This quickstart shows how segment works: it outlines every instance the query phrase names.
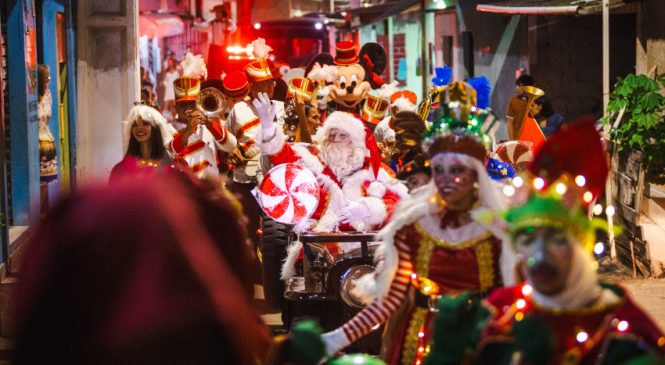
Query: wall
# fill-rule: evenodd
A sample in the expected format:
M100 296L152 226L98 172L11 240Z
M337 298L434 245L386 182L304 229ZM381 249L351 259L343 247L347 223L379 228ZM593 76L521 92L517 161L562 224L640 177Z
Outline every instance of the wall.
M518 15L512 16L484 13L474 10L481 0L458 1L456 10L458 26L458 54L460 64L464 64L462 53L464 45L462 41L462 32L468 31L473 33L474 48L473 53L475 69L474 75L470 75L459 67L455 71L455 78L459 80L469 76L488 76L492 87L491 106L498 117L503 119L505 115L507 102L514 93L515 72L521 68L528 69L527 32L526 19ZM496 135L500 138L505 135L505 127Z
M77 126L78 144L77 154L79 183L86 183L97 180L106 181L113 166L122 159L124 154L122 140L122 122L135 101L139 99L138 32L138 0L91 0L78 3L78 122Z
M638 73L648 73L654 66L658 66L658 73L661 74L665 72L665 23L663 20L663 14L665 14L665 1L659 0L643 0L638 7L638 30L636 49L637 47L637 60L636 64Z
M530 52L531 73L538 87L544 90L551 100L556 111L563 115L566 120L572 120L581 116L590 115L599 118L602 112L602 21L599 15L578 17L568 16L546 16L538 17L530 34L534 38ZM616 79L634 71L635 55L633 46L635 37L635 14L615 14L610 17L610 56L611 64L610 81L613 85Z

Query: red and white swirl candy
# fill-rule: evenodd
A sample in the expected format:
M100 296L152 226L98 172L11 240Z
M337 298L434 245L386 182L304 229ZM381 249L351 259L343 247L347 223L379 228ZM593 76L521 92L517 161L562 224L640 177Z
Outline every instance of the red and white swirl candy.
M302 166L291 163L286 163L275 166L264 177L259 188L258 199L261 207L268 216L281 223L288 224L296 224L304 219L308 219L313 214L317 207L319 199L319 189L316 177L310 170Z

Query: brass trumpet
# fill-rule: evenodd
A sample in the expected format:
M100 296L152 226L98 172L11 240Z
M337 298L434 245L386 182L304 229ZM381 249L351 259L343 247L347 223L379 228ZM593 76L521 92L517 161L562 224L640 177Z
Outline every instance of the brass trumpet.
M521 135L524 124L529 114L530 109L535 100L545 95L544 91L536 87L532 86L523 86L522 88L524 92L527 97L527 103L525 112L521 121L518 130L517 137L518 139Z
M203 113L206 117L211 118L216 118L220 116L224 110L226 103L223 93L219 90L213 87L209 87L202 90L196 100L196 105L197 109Z

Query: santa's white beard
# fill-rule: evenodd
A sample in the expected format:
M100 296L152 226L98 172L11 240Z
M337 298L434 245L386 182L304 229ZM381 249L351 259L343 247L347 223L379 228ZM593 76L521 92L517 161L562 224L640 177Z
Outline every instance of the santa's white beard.
M365 153L364 149L356 147L350 142L333 142L327 141L322 144L320 158L330 168L338 179L342 179L361 168L364 163Z

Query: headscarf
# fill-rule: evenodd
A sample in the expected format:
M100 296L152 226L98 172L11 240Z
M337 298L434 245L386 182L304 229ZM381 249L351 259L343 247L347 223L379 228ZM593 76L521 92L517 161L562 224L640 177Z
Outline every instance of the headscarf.
M246 236L238 210L220 190L195 185L193 179L183 178L172 172L154 175L108 187L91 187L80 191L58 204L42 222L30 240L17 290L15 364L39 363L98 364L230 363L247 365L260 363L266 353L268 341L265 327L253 309L246 288L248 282L244 274L249 266Z

